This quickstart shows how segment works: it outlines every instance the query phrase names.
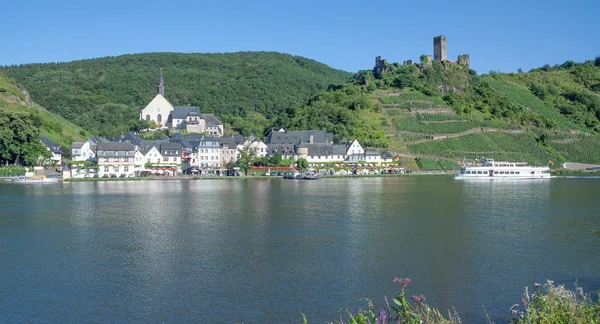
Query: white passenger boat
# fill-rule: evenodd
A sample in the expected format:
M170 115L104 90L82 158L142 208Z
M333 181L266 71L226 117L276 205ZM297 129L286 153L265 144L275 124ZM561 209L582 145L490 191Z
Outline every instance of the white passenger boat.
M455 174L454 179L484 179L488 180L503 179L547 179L551 178L550 170L549 166L537 167L539 166L531 166L524 162L499 162L492 159L486 159L479 165L463 165L459 174Z

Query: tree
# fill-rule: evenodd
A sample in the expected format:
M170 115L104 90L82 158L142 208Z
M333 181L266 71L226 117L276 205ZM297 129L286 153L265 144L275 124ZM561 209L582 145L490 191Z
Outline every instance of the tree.
M280 166L282 161L282 155L279 153L274 153L269 159L269 164L275 166Z
M298 169L302 172L306 170L308 168L309 164L307 160L303 158L299 158L296 162Z
M156 129L158 127L157 123L153 120L151 120L148 124L148 128L152 129Z
M248 147L244 147L243 149L239 149L240 155L240 157L237 162L238 166L244 173L247 177L248 171L252 166L254 162L255 156L255 151L251 149Z
M420 57L420 60L421 64L424 64L428 62L428 56L424 54L423 53Z

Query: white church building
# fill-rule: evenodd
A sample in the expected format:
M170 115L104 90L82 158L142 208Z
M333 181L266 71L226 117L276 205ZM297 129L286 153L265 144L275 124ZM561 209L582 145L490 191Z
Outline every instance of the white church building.
M200 113L200 108L196 106L173 106L164 96L165 87L161 69L160 79L158 86L158 93L154 98L140 113L140 120L153 121L157 124L159 128L170 128L176 130L186 130L190 133L204 133L216 137L222 137L224 131L222 122L216 118L213 114L204 114Z

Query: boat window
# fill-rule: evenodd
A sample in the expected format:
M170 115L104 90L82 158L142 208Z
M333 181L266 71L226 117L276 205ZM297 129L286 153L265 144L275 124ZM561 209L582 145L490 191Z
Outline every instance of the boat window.
M484 173L481 171L476 172L479 174L480 174Z
M499 171L494 171L494 174L499 174Z
M471 174L471 171L466 171L466 174Z
M483 171L483 174L488 174L488 171Z
M520 174L520 171L516 171L516 174Z
M510 171L510 174L514 174L514 171Z

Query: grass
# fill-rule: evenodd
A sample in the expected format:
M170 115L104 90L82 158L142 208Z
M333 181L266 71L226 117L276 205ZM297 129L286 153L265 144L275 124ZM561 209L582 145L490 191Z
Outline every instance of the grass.
M520 324L583 323L600 323L600 302L597 297L595 300L581 288L577 287L573 290L568 290L562 285L556 286L550 279L544 285L534 284L534 291L531 295L526 287L520 304L515 304L507 311L511 312L506 319L507 323ZM458 312L453 308L444 312L429 306L424 295L413 295L409 298L405 290L411 280L407 278L396 278L392 281L401 288L391 300L384 296L384 301L381 306L377 306L368 298L366 307L355 310L345 310L345 319L330 323L362 324L373 323L382 324L399 323L422 324L458 324L462 322ZM309 323L303 313L303 323ZM493 323L489 317L488 322Z

